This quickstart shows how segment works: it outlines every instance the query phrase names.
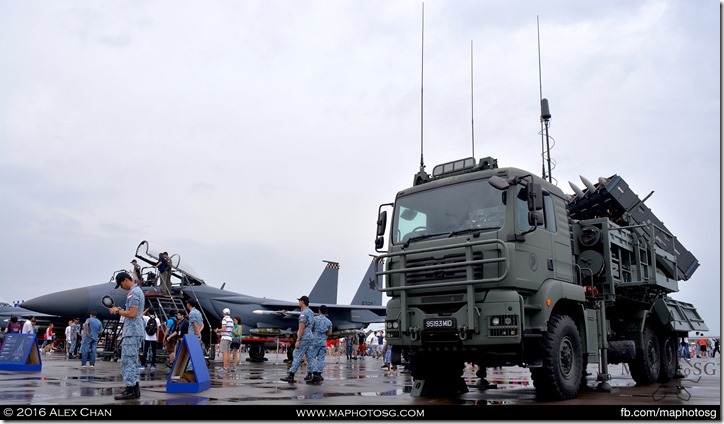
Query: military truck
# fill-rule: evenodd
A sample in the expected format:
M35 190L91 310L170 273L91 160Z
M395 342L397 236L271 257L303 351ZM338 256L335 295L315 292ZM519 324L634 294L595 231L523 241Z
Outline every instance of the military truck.
M375 247L386 267L376 275L376 284L387 296L385 330L395 363L408 362L414 382L412 396L455 395L469 391L461 375L467 362L481 367L520 366L529 368L538 397L553 400L573 399L586 384L586 365L599 362L598 390L610 390L608 364L627 363L636 384L643 385L674 379L678 366L678 341L690 331L707 331L707 327L693 305L672 299L670 294L678 291L679 281L688 280L700 264L617 174L593 184L583 177L584 191L571 184L576 194L568 195L550 181L518 168L498 168L497 159L470 157L435 166L431 176L420 167L411 187L398 192L394 203L380 205ZM385 240L389 210L391 214L389 240Z

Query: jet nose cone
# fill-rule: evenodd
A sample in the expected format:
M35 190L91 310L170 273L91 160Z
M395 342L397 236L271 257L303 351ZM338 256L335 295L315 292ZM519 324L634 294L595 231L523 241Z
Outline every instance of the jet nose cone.
M37 297L24 302L20 306L24 308L46 314L62 316L63 317L79 317L87 315L90 297L88 288L77 288L53 293Z

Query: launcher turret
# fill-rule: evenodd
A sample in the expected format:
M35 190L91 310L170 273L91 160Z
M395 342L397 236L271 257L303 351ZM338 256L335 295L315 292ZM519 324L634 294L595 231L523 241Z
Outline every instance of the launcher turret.
M644 203L652 193L642 200L632 191L624 179L618 175L614 175L608 178L599 178L597 184L593 185L586 178L580 177L587 189L581 190L569 183L576 193L570 200L568 208L571 219L578 220L586 220L605 217L620 226L632 226L634 232L649 241L654 240L656 245L668 254L657 255L657 264L675 280L688 280L699 266L698 260L689 252Z

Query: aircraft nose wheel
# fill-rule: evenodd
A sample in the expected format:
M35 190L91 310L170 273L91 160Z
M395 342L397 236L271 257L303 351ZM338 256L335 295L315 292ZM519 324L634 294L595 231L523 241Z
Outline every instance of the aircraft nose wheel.
M263 345L259 344L260 345L250 345L249 348L249 360L257 362L264 361L265 359L265 350Z

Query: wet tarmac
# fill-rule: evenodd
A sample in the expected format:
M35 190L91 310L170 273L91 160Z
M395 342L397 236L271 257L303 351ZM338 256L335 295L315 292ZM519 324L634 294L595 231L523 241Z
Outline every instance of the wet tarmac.
M244 353L234 372L221 372L221 361L214 360L209 363L210 388L196 393L166 393L168 368L161 364L154 370L141 371L141 399L117 401L112 398L123 390L119 362L98 360L94 369L81 368L79 359L68 359L62 353L42 354L42 370L38 372L0 371L0 403L4 405L66 406L97 405L321 405L329 406L356 405L421 407L439 405L589 405L721 406L721 371L719 358L693 359L682 367L687 378L641 387L636 385L625 366L613 365L609 367L611 392L597 392L597 365L589 365L588 389L583 391L574 400L546 403L537 401L528 369L515 367L488 371L488 380L495 387L481 391L477 386L479 380L471 367L466 368L464 376L469 392L456 397L416 397L410 395L413 383L411 376L402 372L401 366L396 372L384 369L380 360L369 357L352 360L341 357L328 356L322 385L304 384L305 368L300 368L294 385L279 380L288 373L284 355L270 354L265 362L250 362Z

